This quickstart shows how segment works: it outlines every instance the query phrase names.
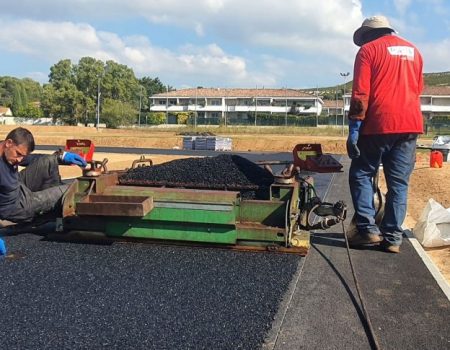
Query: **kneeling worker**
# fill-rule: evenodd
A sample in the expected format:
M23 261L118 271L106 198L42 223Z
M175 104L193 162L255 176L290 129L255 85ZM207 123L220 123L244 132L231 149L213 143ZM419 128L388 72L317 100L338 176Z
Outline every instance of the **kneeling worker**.
M77 154L67 152L48 155L39 154L31 155L35 147L34 137L29 130L19 127L9 132L4 141L0 142L0 219L18 223L30 222L44 214L58 213L61 208L63 195L69 186L61 182L58 165L70 165L74 164L84 168L87 164L85 160ZM0 255L7 253L4 243L0 238ZM26 167L22 171L18 171L18 165Z

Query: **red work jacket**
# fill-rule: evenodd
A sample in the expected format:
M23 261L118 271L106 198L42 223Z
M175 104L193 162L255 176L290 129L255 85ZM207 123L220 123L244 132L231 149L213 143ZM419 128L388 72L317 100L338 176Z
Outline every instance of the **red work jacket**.
M422 67L423 63L421 55L415 46L403 39L395 35L386 35L370 42L361 47L355 59L352 96L349 114L349 118L363 120L361 134L423 133L423 119L420 107L420 97L423 87Z

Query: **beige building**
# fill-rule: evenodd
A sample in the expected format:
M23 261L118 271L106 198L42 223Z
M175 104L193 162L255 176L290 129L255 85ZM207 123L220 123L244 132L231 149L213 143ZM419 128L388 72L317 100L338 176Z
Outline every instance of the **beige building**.
M14 118L11 109L7 107L1 106L0 107L0 124L7 125L14 125Z
M150 97L151 106L150 110L153 112L163 112L168 114L179 112L196 112L198 120L221 119L225 121L243 120L249 116L256 116L260 113L278 114L282 115L293 114L308 116L317 116L321 114L322 110L323 102L320 97L311 95L298 90L290 89L239 89L217 88L195 88L191 89L184 89L157 94Z
M439 116L450 116L450 86L425 86L423 91L420 97L421 103L421 110L425 120L430 120L434 117ZM346 113L348 114L351 95L347 93L344 97L345 104L344 107Z

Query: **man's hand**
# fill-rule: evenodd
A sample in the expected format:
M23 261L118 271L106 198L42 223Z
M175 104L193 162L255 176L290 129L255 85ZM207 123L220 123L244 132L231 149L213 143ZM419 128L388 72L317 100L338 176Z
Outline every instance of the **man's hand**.
M68 152L64 152L61 157L61 163L65 165L70 165L74 164L79 166L83 168L86 167L87 163L84 159L84 158L75 153Z
M348 156L352 159L357 159L360 155L360 151L357 145L357 144L359 137L359 130L361 126L362 121L358 120L349 120L349 133L346 145L347 147L347 152Z

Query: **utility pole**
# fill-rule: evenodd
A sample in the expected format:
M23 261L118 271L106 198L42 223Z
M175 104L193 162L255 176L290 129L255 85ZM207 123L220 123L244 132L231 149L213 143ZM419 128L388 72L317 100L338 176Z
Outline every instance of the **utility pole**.
M166 98L166 125L168 125L168 107L169 109L168 100L168 93L169 89L168 88L168 84L166 87L166 95L167 93Z
M197 127L197 112L198 96L198 87L197 85L195 92L195 104L194 121L194 129L198 128Z
M343 73L341 72L340 74L343 78L344 79L343 94L343 104L342 129L342 136L344 136L345 116L345 96L344 98L345 92L346 78L348 77L350 73L349 72Z
M336 85L335 90L335 125L336 129L338 125L338 103L337 92L338 88Z
M145 114L145 121L147 127L147 118L149 114L150 113L151 113L152 100L151 96L152 98L152 92L149 88L148 93L148 102L149 104L148 113Z
M98 82L97 99L97 123L96 127L98 133L99 130L100 112L100 101L101 93L100 89L101 77L98 77Z
M138 121L138 125L140 128L141 121L141 117L142 101L142 89L140 89L139 107L139 114Z
M287 88L285 87L284 91L285 89L285 127L287 127L287 116L288 112L287 101Z

